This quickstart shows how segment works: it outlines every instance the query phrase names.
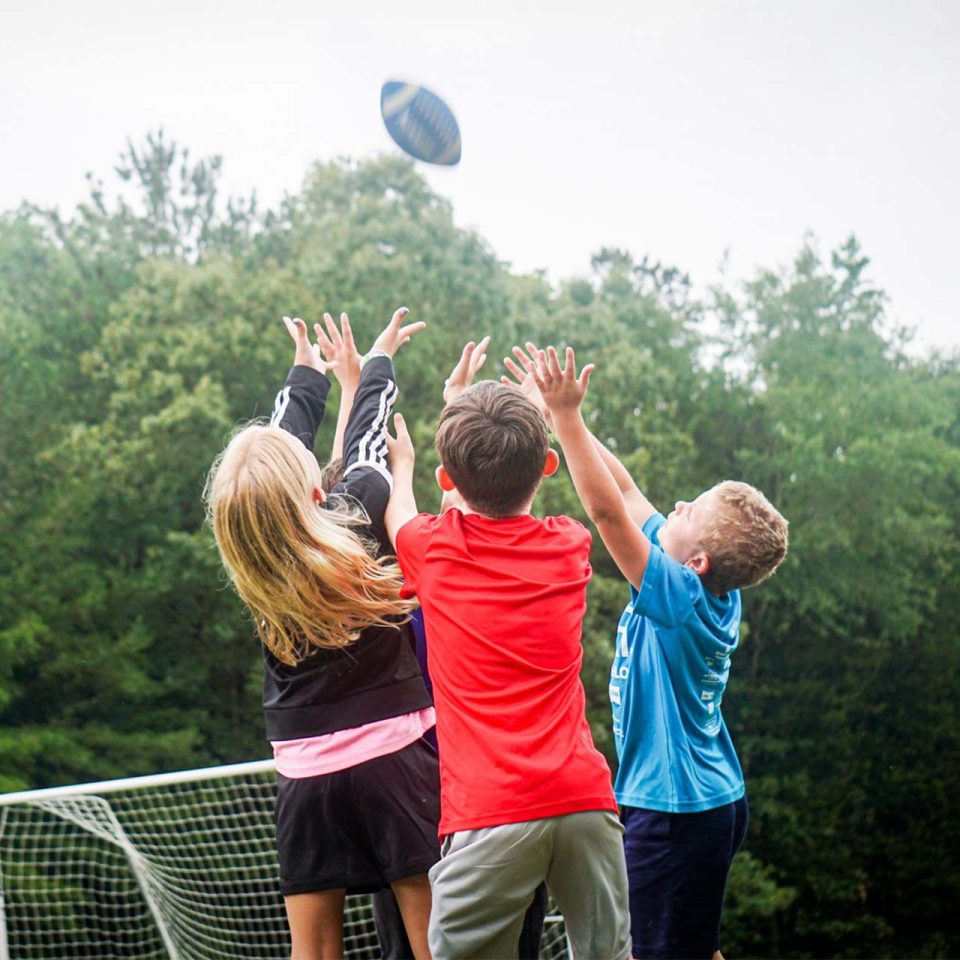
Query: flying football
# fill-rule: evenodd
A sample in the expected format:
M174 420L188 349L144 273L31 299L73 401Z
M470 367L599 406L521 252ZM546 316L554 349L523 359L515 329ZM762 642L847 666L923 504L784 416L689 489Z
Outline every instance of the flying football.
M424 87L400 81L389 81L383 84L381 91L381 112L387 130L398 146L412 157L429 163L452 166L461 160L461 137L457 121L448 105L436 94Z

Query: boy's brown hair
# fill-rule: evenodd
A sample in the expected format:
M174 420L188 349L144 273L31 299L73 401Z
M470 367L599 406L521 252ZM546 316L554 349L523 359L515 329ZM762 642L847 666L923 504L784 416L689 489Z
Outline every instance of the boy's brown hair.
M335 485L343 480L345 462L343 457L332 458L322 469L320 476L320 483L321 489L328 494Z
M514 388L492 381L481 381L467 389L441 412L435 443L442 465L467 504L479 513L496 518L512 517L525 507L538 487L549 448L549 434L542 414L530 400Z
M705 587L719 593L755 586L772 575L786 556L788 545L788 523L759 490L743 482L725 481L712 488L716 492L715 513L705 526L702 537L702 546L710 559L710 566L703 578Z

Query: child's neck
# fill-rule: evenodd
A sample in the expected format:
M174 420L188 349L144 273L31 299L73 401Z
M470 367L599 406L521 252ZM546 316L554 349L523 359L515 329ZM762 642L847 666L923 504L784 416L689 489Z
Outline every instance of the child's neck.
M469 504L462 500L454 506L465 515L474 515L493 520L499 520L512 519L518 517L527 516L531 514L533 499L532 497L522 508L506 516L499 516L495 517L473 508Z

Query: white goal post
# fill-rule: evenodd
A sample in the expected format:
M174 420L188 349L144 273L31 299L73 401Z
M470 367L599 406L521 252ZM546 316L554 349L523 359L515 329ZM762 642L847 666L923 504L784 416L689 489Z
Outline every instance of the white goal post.
M278 879L273 814L276 784L273 760L0 795L0 960L133 960L281 960L289 955L289 939ZM369 896L348 897L344 926L346 955L352 959L380 957ZM568 955L562 918L552 914L546 922L540 956L557 959Z

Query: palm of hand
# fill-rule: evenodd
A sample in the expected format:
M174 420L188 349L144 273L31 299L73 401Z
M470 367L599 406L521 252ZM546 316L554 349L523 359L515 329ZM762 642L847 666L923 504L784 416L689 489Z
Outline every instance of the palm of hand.
M319 323L313 324L319 348L344 391L354 391L359 384L361 360L354 341L349 319L346 313L341 313L341 329L338 329L330 313L324 313L325 330Z

